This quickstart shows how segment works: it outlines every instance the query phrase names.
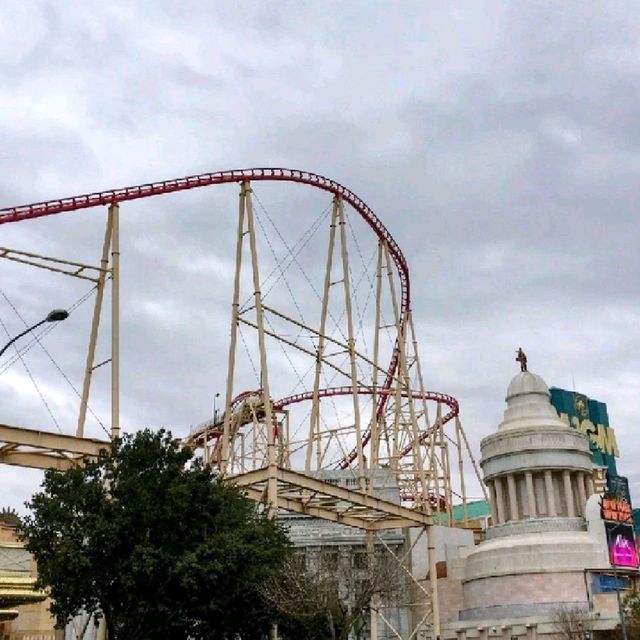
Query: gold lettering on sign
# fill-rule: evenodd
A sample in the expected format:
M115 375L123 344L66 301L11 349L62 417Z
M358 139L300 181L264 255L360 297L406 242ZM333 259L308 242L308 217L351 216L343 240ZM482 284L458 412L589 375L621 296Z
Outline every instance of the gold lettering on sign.
M594 468L592 472L592 478L594 486L594 492L597 494L603 494L606 488L606 469L600 468Z
M598 425L598 430L597 434L593 434L591 438L600 449L606 453L618 457L620 456L614 430L610 428L607 428L602 425Z
M580 432L587 434L594 445L604 453L618 458L620 454L614 429L600 424L594 425L590 420L586 419L581 422L576 416L569 417L567 413L562 413L558 416L566 425L571 426Z

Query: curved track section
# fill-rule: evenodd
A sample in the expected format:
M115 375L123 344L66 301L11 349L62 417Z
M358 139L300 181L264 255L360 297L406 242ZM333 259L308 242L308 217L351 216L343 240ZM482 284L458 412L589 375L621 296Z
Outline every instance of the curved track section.
M406 312L410 307L410 286L407 262L398 244L384 225L367 204L349 189L332 180L317 174L299 170L279 168L253 168L201 174L182 178L134 186L30 204L0 209L0 224L22 221L56 214L150 197L226 183L239 183L245 181L281 181L298 183L312 186L341 197L352 206L372 229L379 239L386 243L397 267L401 282L401 311Z
M434 401L446 405L450 410L441 418L440 423L444 425L459 415L459 405L457 399L452 396L438 392L424 392L414 391L410 394L404 391L401 396L406 398L410 395L415 400L421 400ZM187 438L198 444L203 437L204 432L208 430L207 439L213 439L221 436L222 418L216 422L210 421L202 425ZM273 409L282 410L291 405L312 400L314 396L313 390L289 396L273 402ZM322 398L352 395L353 389L349 386L323 388L318 391L318 397ZM244 400L252 396L256 396L261 392L258 390L244 392L235 397L231 406L232 411L238 408ZM372 389L367 387L360 387L357 391L358 395L367 396L375 395ZM422 444L437 425L428 430L421 433L418 442ZM400 451L401 458L409 453L415 444L411 443ZM377 391L386 395L396 394L390 391L385 392Z
M459 403L454 397L443 393L426 391L422 393L418 391L414 391L410 394L404 391L401 395L406 398L410 395L415 400L429 400L444 404L449 407L449 412L442 417L441 424L445 424L459 415ZM313 391L308 391L283 398L273 403L274 409L283 409L290 405L313 399ZM317 397L347 396L353 393L352 388L347 386L320 389ZM371 388L365 387L360 387L357 391L358 395L375 395ZM419 443L423 443L435 427L420 433ZM407 455L415 445L411 443L400 451L401 457ZM352 461L351 454L340 463L340 468L345 468ZM396 392L379 390L377 393L388 396ZM364 437L370 437L369 429Z
M401 288L400 309L400 326L403 331L406 324L406 315L410 308L410 282L407 262L398 244L385 226L368 205L352 191L335 181L317 174L300 170L281 168L251 168L208 173L151 183L0 209L0 224L4 224L113 204L221 184L249 181L290 182L308 185L331 193L349 203L375 233L379 240L386 244L399 274ZM389 391L398 366L399 356L397 340L384 382L378 393L377 415L382 417L389 395ZM448 421L457 414L457 400L443 394L434 394L441 401L449 405L452 410L442 422ZM279 403L292 403L310 399L309 393L282 399ZM339 465L345 469L356 457L355 449L347 455ZM321 396L340 395L339 388L321 390ZM370 439L370 428L362 436L364 447ZM443 398L451 399L456 408L454 414L453 404Z

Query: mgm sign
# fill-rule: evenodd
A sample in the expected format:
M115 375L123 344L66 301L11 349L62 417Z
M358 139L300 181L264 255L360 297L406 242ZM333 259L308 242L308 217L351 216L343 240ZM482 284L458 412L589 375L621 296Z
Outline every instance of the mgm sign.
M583 394L558 388L551 387L551 401L563 422L589 436L594 465L607 468L609 475L617 476L615 458L619 456L619 451L614 431L609 424L606 404L589 398Z

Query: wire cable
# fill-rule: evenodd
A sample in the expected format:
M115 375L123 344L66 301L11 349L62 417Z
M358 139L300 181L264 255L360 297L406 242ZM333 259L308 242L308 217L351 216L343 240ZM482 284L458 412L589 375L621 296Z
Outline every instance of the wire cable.
M40 347L54 366L74 392L79 399L82 395L73 383L41 341L42 338L55 328L56 324L52 323L47 329L39 334L35 334L33 339L26 348L19 352L19 356L21 356L30 350L36 343ZM95 285L85 294L74 303L69 309L69 316L88 299L89 299L96 290ZM0 294L9 305L21 321L27 326L27 322L3 290L0 290ZM103 423L92 408L87 403L87 409L97 422L106 435L110 435L108 431ZM0 375L3 373L16 361L16 357L0 370Z
M38 394L54 424L60 433L63 433L59 423L53 413L49 404L45 398L30 369L26 363L22 355L18 351L18 356ZM11 338L11 335L3 320L0 317L0 324L9 338Z

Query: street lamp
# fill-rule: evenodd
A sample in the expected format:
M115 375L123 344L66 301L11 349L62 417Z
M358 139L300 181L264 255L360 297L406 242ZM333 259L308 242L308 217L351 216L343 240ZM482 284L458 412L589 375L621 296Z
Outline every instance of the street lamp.
M0 357L4 354L8 348L20 338L46 323L51 322L59 322L65 320L69 315L67 311L63 309L54 309L42 320L22 332L11 339L0 351Z
M208 421L205 425L204 437L203 448L203 455L205 464L209 464L209 458L208 435ZM215 428L217 417L217 399L220 395L220 393L215 393L213 400L213 425Z
M220 394L221 393L217 393L214 395L213 404L213 421L215 426L217 419L217 406L216 408L217 402L217 398L219 398Z

